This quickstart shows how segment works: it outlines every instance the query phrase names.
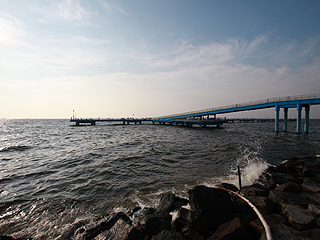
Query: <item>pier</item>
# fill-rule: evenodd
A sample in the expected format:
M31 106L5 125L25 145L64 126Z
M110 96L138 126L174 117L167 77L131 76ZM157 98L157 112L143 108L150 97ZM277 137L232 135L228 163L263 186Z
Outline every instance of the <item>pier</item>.
M78 127L81 124L89 124L94 125L98 122L119 122L123 124L131 124L129 123L140 124L143 122L152 122L152 124L182 126L192 127L194 124L202 127L211 126L221 127L223 123L238 122L275 122L275 131L279 132L279 122L283 122L283 130L287 131L289 121L296 121L296 132L300 133L302 130L302 110L305 109L304 132L309 133L309 124L311 105L320 105L320 93L316 94L299 95L293 96L279 97L243 103L236 104L190 112L169 115L152 118L143 118L139 119L131 118L109 119L85 119L71 118L70 122L75 122ZM224 114L245 111L250 111L262 109L268 108L275 108L275 119L256 119L240 118L228 119L226 118L222 119L217 117L218 114ZM295 108L297 111L297 119L288 119L288 112L289 108ZM283 109L283 119L280 119L280 110Z
M114 118L108 119L99 119L101 118L95 119L90 119L74 118L75 117L71 118L70 122L75 122L77 127L78 126L81 124L85 124L96 125L96 122L116 122L124 124L129 124L131 123L136 124L140 124L143 122L149 122L153 121L149 118L133 119L135 118L126 118L112 119Z

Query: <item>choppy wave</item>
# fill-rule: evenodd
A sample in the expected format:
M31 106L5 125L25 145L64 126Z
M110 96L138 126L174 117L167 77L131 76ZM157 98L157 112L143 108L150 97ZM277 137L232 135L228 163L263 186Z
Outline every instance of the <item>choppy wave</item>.
M31 148L30 146L18 145L14 146L4 147L1 149L0 148L0 152L6 152L15 151L19 151L19 152L27 150Z

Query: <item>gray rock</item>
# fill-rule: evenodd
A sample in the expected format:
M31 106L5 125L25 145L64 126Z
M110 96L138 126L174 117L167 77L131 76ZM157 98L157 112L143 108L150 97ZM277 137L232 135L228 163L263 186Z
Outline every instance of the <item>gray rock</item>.
M271 190L269 196L269 197L273 202L277 204L281 204L287 202L295 203L300 205L306 208L311 202L299 195L293 193Z
M300 231L303 230L307 229L313 226L316 219L316 216L311 212L305 209L298 205L294 204L287 203L283 203L282 206L282 213L287 217L290 224L296 229Z

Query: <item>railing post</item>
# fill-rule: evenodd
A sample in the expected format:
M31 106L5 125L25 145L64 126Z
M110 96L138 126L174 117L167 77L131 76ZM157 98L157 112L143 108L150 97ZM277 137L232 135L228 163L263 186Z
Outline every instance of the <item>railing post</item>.
M283 130L286 131L287 131L288 116L288 108L284 108L284 117Z
M310 110L310 105L306 105L305 108L305 121L304 132L307 133L309 132L309 126Z
M300 102L298 105L297 103L297 127L296 132L301 133L301 114L302 106Z
M275 106L275 131L278 132L279 132L279 116L280 108L278 104Z

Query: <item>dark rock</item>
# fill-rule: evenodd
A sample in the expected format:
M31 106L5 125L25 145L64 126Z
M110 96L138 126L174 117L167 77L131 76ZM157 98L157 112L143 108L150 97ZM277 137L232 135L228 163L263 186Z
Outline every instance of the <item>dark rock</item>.
M302 192L303 190L303 188L298 184L293 182L289 182L287 183L282 184L278 186L274 189L274 190L286 192L297 193L295 194Z
M274 187L278 185L284 184L288 182L294 182L298 184L301 184L301 181L295 177L289 174L283 173L274 172L271 176L267 183L267 186L274 186Z
M273 239L276 240L280 239L287 240L308 240L308 238L303 237L302 233L301 233L293 228L290 227L284 224L271 224L270 227L272 234ZM267 234L263 233L260 240L267 240L266 235Z
M175 199L175 205L177 206L181 205L179 206L185 206L189 204L189 200L178 196L176 196ZM177 210L176 208L175 210Z
M290 224L296 229L300 231L303 230L307 229L313 226L316 219L316 216L311 212L305 209L298 205L294 204L287 203L283 203L282 206L282 210L283 214L287 217Z
M133 215L141 210L141 207L137 205L135 205L131 207L127 210L126 214L129 215L127 216L133 217Z
M163 230L169 230L170 228L171 219L171 215L167 214L160 214L153 208L144 208L138 218L137 221L136 225L138 229L139 230L145 235L147 239L151 239L152 236L157 234Z
M236 199L233 204L234 210L232 214L231 213L231 217L239 217L245 222L248 224L253 220L257 218L257 216L254 210L250 206L247 202L240 198Z
M182 232L182 229L186 227L188 228L192 228L194 230L199 234L206 237L211 235L208 227L204 217L203 216L199 211L195 211L184 208L181 208L178 213L178 215L175 221L175 225L177 229L177 230Z
M164 230L162 231L156 235L151 238L151 240L185 240L180 233L174 231Z
M127 215L122 212L118 212L120 213L115 213L111 215L101 219L95 223L91 223L80 228L76 230L72 239L74 240L91 239L103 232L110 229L119 219L122 219L128 223L131 224L131 220L130 219Z
M267 225L278 224L282 224L286 222L286 219L280 215L278 214L272 214L264 216L265 221L269 224ZM250 222L250 226L255 229L255 230L261 234L265 232L264 226L259 218L258 218Z
M273 211L274 207L274 203L269 198L260 196L248 196L247 199L258 209L261 214L266 215L271 214Z
M320 183L312 182L306 182L302 184L302 188L306 191L311 191L316 193L320 193Z
M245 186L241 189L240 193L244 196L246 197L249 196L263 196L267 197L269 194L269 189L260 184L253 184L249 186Z
M74 234L76 230L85 225L87 223L83 220L79 220L81 221L77 221L72 224L69 224L64 230L58 238L55 239L57 240L70 239Z
M318 228L313 228L315 229L311 229L303 231L302 232L303 236L312 240L319 240L320 238L320 229Z
M0 236L0 240L15 240L13 237L9 236Z
M309 204L307 210L311 211L312 212L317 216L320 216L320 205Z
M124 240L137 240L142 239L139 232L136 228L129 224L125 221L121 219L119 219L116 223L110 230L110 231L113 235L113 238L111 239Z
M208 240L225 240L244 239L248 240L252 239L250 235L246 229L241 223L239 218L236 218L232 220L219 226L219 227L214 233L211 237L208 238Z
M271 190L269 196L269 197L275 204L279 204L281 205L282 203L289 202L298 204L306 208L311 202L307 200L299 195L293 193L277 191L275 190Z
M233 184L226 183L222 183L217 186L217 187L226 189L230 190L234 192L239 192L239 189Z
M308 192L301 192L303 193L298 194L302 197L307 199L313 203L317 205L320 205L320 193Z
M175 195L172 193L163 193L161 194L160 195L160 201L158 207L159 212L162 213L168 213L175 209Z
M204 237L199 234L198 232L193 229L188 227L184 227L181 232L182 232L183 237L187 240L204 240Z
M320 218L318 218L315 223L316 223L317 227L320 227Z
M196 187L188 191L189 195L189 199L190 205L193 210L201 212L201 215L205 218L212 233L218 228L218 226L227 221L228 217L232 213L233 209L232 201L228 192L224 190L215 188L210 188L203 186L196 186Z

